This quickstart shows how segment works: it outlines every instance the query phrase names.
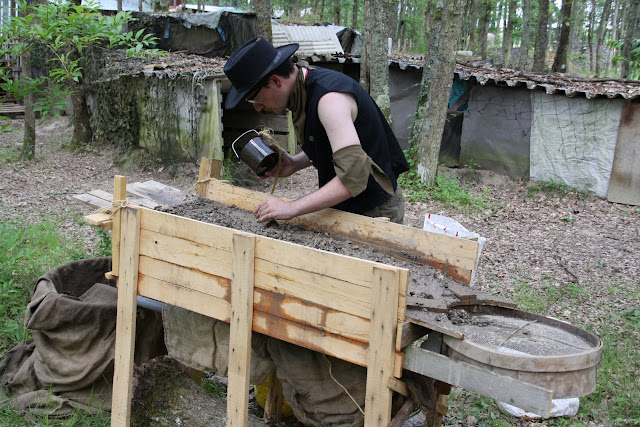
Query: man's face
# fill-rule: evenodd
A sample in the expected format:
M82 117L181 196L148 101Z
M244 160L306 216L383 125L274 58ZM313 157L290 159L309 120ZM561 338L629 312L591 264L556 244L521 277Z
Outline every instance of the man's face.
M247 102L251 103L255 110L259 112L264 111L276 114L283 114L286 110L287 102L286 95L283 90L279 77L274 75L270 77L266 85L249 95L246 99Z

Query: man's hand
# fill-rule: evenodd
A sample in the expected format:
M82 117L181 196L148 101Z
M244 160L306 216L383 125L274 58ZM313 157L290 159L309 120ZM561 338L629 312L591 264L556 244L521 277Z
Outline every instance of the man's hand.
M257 220L260 223L270 220L288 220L294 218L296 215L293 206L294 202L285 201L274 198L268 198L259 204L255 213Z
M311 165L307 156L302 152L294 156L292 156L283 149L278 148L280 152L280 169L279 174L277 165L270 171L266 172L261 178L274 177L277 175L280 177L286 177L290 176L299 170Z

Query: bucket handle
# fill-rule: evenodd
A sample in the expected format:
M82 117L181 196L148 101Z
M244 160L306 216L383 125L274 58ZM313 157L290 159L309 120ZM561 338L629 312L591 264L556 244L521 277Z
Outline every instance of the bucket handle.
M234 140L232 144L232 149L237 158L240 158L238 154L235 149L235 143L247 134L247 133L252 132L256 133L256 135L260 135L259 134L255 129L250 129L246 131Z

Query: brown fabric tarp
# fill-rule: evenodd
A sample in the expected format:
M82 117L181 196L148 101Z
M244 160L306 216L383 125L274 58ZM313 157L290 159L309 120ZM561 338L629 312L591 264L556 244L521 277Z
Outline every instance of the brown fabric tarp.
M113 376L117 291L114 281L107 281L104 276L111 268L111 257L74 261L59 266L49 271L37 281L32 298L26 309L25 327L31 330L32 338L9 351L0 363L0 406L9 406L14 409L54 415L69 415L76 407L93 413L111 409L111 387ZM158 355L166 354L160 313L138 308L137 315L135 361L138 365Z

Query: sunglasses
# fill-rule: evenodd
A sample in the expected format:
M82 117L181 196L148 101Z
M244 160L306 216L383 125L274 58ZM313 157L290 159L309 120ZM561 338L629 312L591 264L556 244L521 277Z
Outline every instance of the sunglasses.
M262 88L262 87L263 86L259 87L248 96L245 99L247 102L253 104L260 103L262 102L258 101L255 99Z

